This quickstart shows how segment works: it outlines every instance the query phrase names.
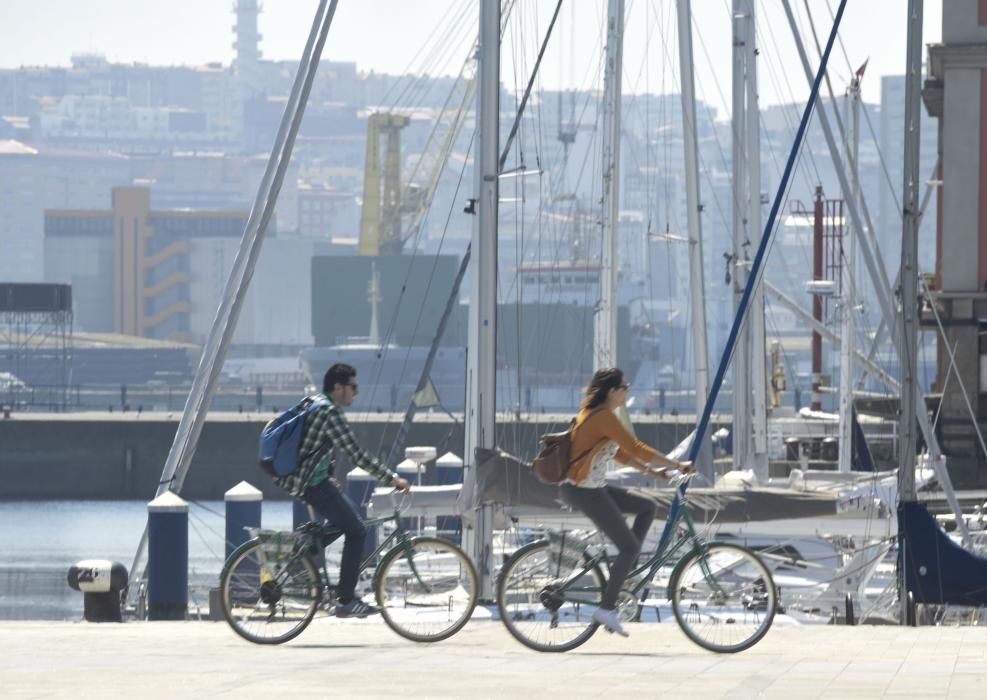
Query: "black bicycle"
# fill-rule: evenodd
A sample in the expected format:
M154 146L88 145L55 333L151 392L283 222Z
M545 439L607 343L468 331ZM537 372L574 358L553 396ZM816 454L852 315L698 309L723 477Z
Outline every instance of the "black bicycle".
M253 531L253 538L233 551L225 563L220 579L220 597L225 618L236 633L253 643L278 644L293 639L307 627L320 609L329 615L335 614L336 588L329 576L324 555L325 547L342 535L341 529L311 521L292 531ZM448 638L461 629L471 617L478 600L478 584L475 569L461 548L444 539L410 535L402 528L400 510L396 505L393 514L364 521L368 529L392 522L395 528L361 564L361 572L373 569L373 589L384 620L391 629L401 636L416 642L437 642Z

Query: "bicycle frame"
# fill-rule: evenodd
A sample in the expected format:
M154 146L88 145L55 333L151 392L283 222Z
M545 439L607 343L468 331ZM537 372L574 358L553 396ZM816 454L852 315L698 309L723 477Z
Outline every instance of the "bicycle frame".
M392 514L363 520L366 529L377 528L385 523L393 522L395 527L360 564L359 570L360 574L367 569L382 555L398 547L402 547L412 572L421 584L427 587L415 566L410 545L412 538L402 525L400 511L396 509ZM334 540L344 532L340 529L335 527L320 527L319 531L301 533L297 550L291 557L292 561L301 556L305 556L313 544L319 553L316 562L321 577L324 590L332 587L325 558L323 554L323 538Z
M629 590L637 599L659 569L684 549L686 554L700 548L704 548L712 543L703 541L698 535L690 512L686 505L685 483L677 491L669 510L664 529L655 550L648 561L629 572L626 581L638 580ZM574 587L574 583L603 561L609 571L610 557L603 551L589 559L579 571L572 575L556 590L564 595L572 591L586 592L593 589ZM673 539L673 535L683 523L687 532L681 537ZM705 575L710 575L704 561L703 567ZM674 573L669 579L669 586L674 578ZM671 598L671 589L667 593ZM646 600L646 595L641 600ZM640 575L647 572L645 576Z
M367 529L376 528L388 522L394 522L395 528L366 558L360 565L360 572L364 571L382 553L390 550L390 544L396 541L397 544L405 546L405 552L411 551L406 546L409 539L408 534L404 529L402 525L399 511L395 510L391 515L383 516L369 519L362 522Z

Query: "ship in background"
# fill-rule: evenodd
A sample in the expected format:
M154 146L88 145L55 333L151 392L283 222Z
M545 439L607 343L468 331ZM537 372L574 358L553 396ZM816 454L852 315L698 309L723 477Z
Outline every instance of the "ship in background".
M451 255L427 256L400 255L394 256L323 256L313 260L313 331L315 346L301 351L301 367L313 386L321 386L323 374L335 362L345 362L357 368L361 389L361 408L370 411L404 411L414 394L458 268L459 258ZM592 327L594 308L592 300L598 280L598 266L574 263L539 267L526 265L516 276L534 300L541 291L565 287L566 300L547 303L501 303L498 308L499 360L497 374L498 405L504 410L527 412L566 412L578 405L583 384L592 372L591 348L587 344L575 345L559 339L582 337ZM456 303L437 351L429 377L436 397L429 403L459 414L465 408L467 303ZM619 320L621 332L631 337L629 314L625 306ZM634 369L643 363L628 350L624 366ZM347 300L341 304L320 304L317 300Z
M403 411L414 394L464 253L468 232L446 227L437 231L427 215L434 202L436 211L458 210L464 203L436 199L441 177L461 176L472 157L467 125L473 118L477 48L472 46L440 109L424 120L420 111L394 106L369 114L359 237L353 255L315 256L312 265L312 332L315 346L301 351L301 367L313 385L320 386L325 370L337 361L354 365L361 379L361 404L369 411ZM593 319L600 296L600 261L592 256L595 214L566 186L565 165L579 127L572 118L558 129L561 156L553 167L511 170L502 202L529 203L527 210L505 206L501 220L498 325L497 405L503 410L523 412L571 411L579 404L581 388L593 371L592 346L571 340L592 336ZM430 372L435 404L448 411L462 412L465 407L468 295L459 293ZM641 364L657 362L658 329L652 324L632 320L630 301L646 309L646 270L636 269L622 276L618 325L622 351L618 359L632 378ZM642 240L640 214L629 222L635 229L635 240ZM547 182L553 194L545 205L539 189ZM465 199L467 214L475 203Z

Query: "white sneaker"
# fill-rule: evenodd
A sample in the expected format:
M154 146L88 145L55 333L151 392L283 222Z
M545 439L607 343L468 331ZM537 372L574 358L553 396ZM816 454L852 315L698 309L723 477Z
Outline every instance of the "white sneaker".
M592 615L592 620L604 626L608 631L616 633L624 637L628 637L629 633L623 628L618 617L616 610L612 609L597 608Z

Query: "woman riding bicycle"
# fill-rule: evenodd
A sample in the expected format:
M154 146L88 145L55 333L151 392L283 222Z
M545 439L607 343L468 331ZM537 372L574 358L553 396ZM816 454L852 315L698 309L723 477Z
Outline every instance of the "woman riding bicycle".
M628 633L622 628L615 608L617 599L626 577L637 558L646 535L656 515L657 503L652 499L606 483L605 475L608 462L614 460L661 478L668 478L665 469L674 468L686 473L692 471L691 463L675 461L637 439L622 423L615 412L624 406L629 388L619 367L597 370L586 389L571 437L570 454L578 455L561 487L562 497L569 505L585 514L616 545L619 553L610 567L610 577L599 608L593 613L593 620L626 637ZM633 528L628 528L624 514L635 514ZM663 468L654 469L652 464Z

